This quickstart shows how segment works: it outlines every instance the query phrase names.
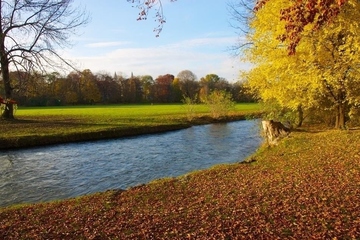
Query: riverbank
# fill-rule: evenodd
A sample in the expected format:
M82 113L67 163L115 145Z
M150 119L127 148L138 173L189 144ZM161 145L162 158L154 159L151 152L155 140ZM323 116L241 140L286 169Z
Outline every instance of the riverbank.
M249 115L238 114L218 119L207 116L203 116L198 118L195 118L189 121L185 119L179 119L171 123L156 124L152 124L141 126L113 127L105 129L97 129L93 131L77 131L54 134L35 134L31 136L26 135L18 136L11 136L4 138L0 138L0 149L8 149L25 148L58 144L80 142L111 139L149 134L159 133L178 130L188 128L195 125L200 125L236 121L245 120L248 118L256 118L259 114L254 113ZM35 127L34 123L29 123L19 120L14 120L3 125L12 128L23 126L30 128ZM58 123L55 122L47 124L47 128L58 128ZM44 122L41 121L38 123L43 126Z
M293 133L277 146L270 148L262 148L250 158L254 161L249 164L220 165L207 170L199 171L180 177L159 180L123 191L110 191L63 201L14 207L0 210L0 239L7 239L132 239L234 239L238 238L257 239L357 239L360 235L360 130L339 131L305 128Z
M235 109L225 117L220 118L213 118L208 111L205 105L195 105L193 112L189 113L184 105L176 104L172 105L132 105L110 106L88 106L40 108L36 108L22 109L18 110L15 120L0 120L2 128L0 134L0 149L10 149L50 145L74 142L90 141L157 133L182 129L196 125L243 120L260 116L259 104L237 104Z

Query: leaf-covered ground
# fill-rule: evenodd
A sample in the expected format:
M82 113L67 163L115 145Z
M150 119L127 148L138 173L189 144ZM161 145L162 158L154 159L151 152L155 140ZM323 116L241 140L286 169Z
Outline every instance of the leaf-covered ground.
M360 239L360 130L340 131L307 131L293 133L276 147L262 149L253 157L256 161L250 164L221 165L208 170L195 172L178 178L160 180L124 191L111 191L69 200L18 207L14 207L0 210L0 239Z

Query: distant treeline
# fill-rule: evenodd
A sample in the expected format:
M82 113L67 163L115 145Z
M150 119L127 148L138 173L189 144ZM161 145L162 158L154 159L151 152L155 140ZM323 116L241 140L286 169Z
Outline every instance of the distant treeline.
M180 103L185 96L200 102L205 100L210 93L215 90L221 90L231 93L234 101L239 102L254 102L253 97L248 93L241 82L231 83L215 74L209 74L199 80L196 77L191 71L185 70L179 73L176 77L170 74L162 75L154 79L150 75L125 77L115 74L112 76L106 73L100 73L94 74L89 70L85 70L81 72L71 72L65 77L56 72L49 74L42 74L34 72L30 73L24 72L11 72L11 78L14 88L13 97L20 105L27 106L44 106L65 105L88 104L108 104L131 103ZM5 92L1 88L4 84L0 84L0 91Z

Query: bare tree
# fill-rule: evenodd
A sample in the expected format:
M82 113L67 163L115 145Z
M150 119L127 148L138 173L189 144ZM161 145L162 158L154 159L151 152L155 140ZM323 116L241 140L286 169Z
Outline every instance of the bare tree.
M250 29L249 28L249 24L254 15L254 9L256 1L242 0L229 0L228 5L228 11L231 17L230 25L235 29L238 36L238 40L235 45L231 46L229 50L233 53L234 56L240 56L243 50L249 46L253 44L247 40L245 36L249 34Z
M180 72L179 72L177 76L178 80L179 78L180 89L185 97L188 97L193 100L195 99L198 92L200 88L200 84L197 80L197 77L192 71L188 70L184 70Z
M71 65L57 53L57 48L62 48L70 44L69 37L81 26L87 23L88 18L85 12L72 7L73 0L0 0L0 54L1 74L4 86L6 107L2 115L3 118L9 119L13 118L13 106L11 103L13 88L10 79L9 73L10 69L24 70L27 71L34 69L43 70L56 66L59 62Z

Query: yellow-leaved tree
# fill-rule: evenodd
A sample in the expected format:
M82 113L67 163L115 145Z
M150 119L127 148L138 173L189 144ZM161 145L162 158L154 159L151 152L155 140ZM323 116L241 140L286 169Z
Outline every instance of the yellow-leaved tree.
M284 33L285 21L281 20L281 10L293 4L291 0L272 0L256 11L250 22L250 30L247 36L252 45L247 49L244 57L244 61L249 61L255 66L249 71L243 73L251 90L257 93L259 98L266 102L275 102L282 107L299 112L298 124L302 122L302 112L311 109L323 110L328 109L332 111L336 128L344 128L348 114L358 107L360 102L360 75L357 69L360 64L359 46L360 42L360 31L358 19L360 19L360 3L356 0L348 0L334 20L317 31L313 31L313 26L310 24L305 27L295 54L289 55L288 48L290 40L280 38Z

